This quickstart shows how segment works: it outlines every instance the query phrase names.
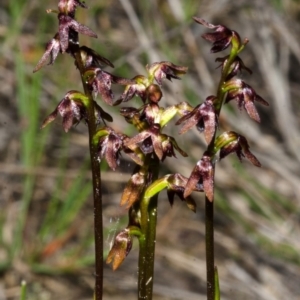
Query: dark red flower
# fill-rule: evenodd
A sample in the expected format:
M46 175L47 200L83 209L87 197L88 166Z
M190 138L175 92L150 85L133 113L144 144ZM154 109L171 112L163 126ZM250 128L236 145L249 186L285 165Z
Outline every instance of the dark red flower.
M70 16L63 13L59 13L58 15L59 25L59 37L61 49L62 53L66 52L68 48L70 36L70 32L73 31L95 38L97 38L97 35L88 27L79 23L74 19Z
M239 108L241 109L243 107L251 118L256 121L260 123L260 118L256 108L254 104L254 101L258 102L263 105L269 106L268 102L264 100L261 96L259 96L251 86L247 84L243 81L239 79L232 79L225 84L224 89L228 91L225 101L227 103L232 100L236 100Z
M202 133L204 130L205 141L209 144L215 132L218 123L213 102L217 98L214 96L210 96L201 104L196 106L193 110L182 117L176 122L176 126L177 125L183 124L183 126L179 132L180 134L184 133L191 128L196 125L198 130Z
M147 99L147 94L146 90L149 83L148 79L144 76L142 75L138 75L131 79L132 83L128 84L125 88L125 89L120 98L116 101L115 101L114 105L118 105L122 102L126 102L130 100L135 96L139 96L142 100L144 104Z
M182 150L178 145L175 139L174 138L164 134L161 134L160 136L162 143L162 147L163 155L161 159L163 161L164 161L166 157L176 157L176 155L174 149L176 149L183 157L187 157L188 156L187 153Z
M250 148L248 143L245 137L235 132L231 131L227 132L225 132L220 135L216 140L215 145L215 151L220 151L220 159L222 159L231 153L236 153L236 154L241 162L243 157L245 157L254 165L258 167L261 167L261 165L257 158L250 152Z
M49 59L48 65L53 64L58 55L61 50L60 44L59 37L58 33L56 33L52 40L47 43L45 52L34 69L33 72L35 72L42 68L47 62Z
M93 138L94 143L97 144L99 154L100 158L105 158L108 164L111 169L115 170L117 166L118 166L120 161L119 160L120 152L122 148L123 144L123 140L125 137L125 135L115 132L112 128L108 127L104 127L98 130Z
M241 43L239 34L235 31L231 30L228 28L222 25L215 25L211 24L200 18L194 17L193 19L198 23L210 29L214 29L216 30L212 33L206 33L202 35L204 39L213 43L213 47L211 48L211 52L214 53L222 51L229 47L233 39L237 46L239 47Z
M90 99L85 95L78 91L73 90L68 92L60 102L56 108L44 121L41 128L43 128L54 120L59 113L62 116L63 120L62 122L65 132L68 132L73 125L77 125L83 118L88 123L87 105L88 107ZM108 121L112 121L112 117L107 113L94 101L96 125L102 123L100 122L106 120Z
M252 74L252 71L244 65L244 64L240 57L236 56L234 60L231 64L229 69L228 74L225 80L226 81L230 80L232 78L237 75L237 73L242 71L243 69L247 71L250 74ZM217 58L216 60L217 62L221 62L222 72L227 63L229 56L229 55L222 58Z
M191 196L187 196L186 198L182 195L184 195L185 188L188 181L188 178L178 173L176 173L171 175L167 175L169 184L167 190L168 199L170 203L171 207L173 204L175 195L177 195L181 200L186 202L187 206L193 211L196 212L196 204L194 200ZM203 185L198 183L195 187L194 191L203 191Z
M143 130L138 134L132 138L130 138L126 141L124 143L126 147L131 148L135 145L135 146L139 145L141 150L144 154L148 154L154 152L162 162L167 156L169 157L173 156L176 157L174 149L176 149L182 156L186 157L188 155L181 149L180 149L174 138L164 134L160 133L161 128L159 124L154 123L149 127Z
M162 141L160 133L160 125L158 124L154 124L147 129L146 129L141 132L134 137L130 139L126 142L125 146L129 147L133 145L141 144L140 147L142 151L146 154L151 153L154 151L157 156L160 160L163 158L163 150Z
M189 196L199 185L203 184L203 188L206 195L208 199L212 202L214 198L214 170L213 165L211 159L211 157L205 153L200 161L198 161L191 174L186 185L185 191L184 192L184 196L185 198Z
M60 102L56 108L44 121L41 127L42 129L56 118L58 113L62 116L63 120L63 127L66 132L74 125L79 123L83 119L87 119L86 106L86 102L89 100L86 96L77 91L69 91Z
M101 68L104 66L102 65L107 65L111 67L114 67L112 63L107 59L98 54L96 51L85 46L81 46L80 48L80 52L81 58L84 64L84 67L87 68L91 67L96 68Z
M105 102L110 105L113 105L113 98L114 96L112 91L111 88L112 83L123 85L127 85L132 83L132 81L131 80L116 76L107 72L106 72L99 68L89 68L84 72L84 77L87 83L90 87L93 92L97 94L99 93L102 97Z
M179 75L183 75L186 74L188 68L187 67L177 66L170 62L164 61L162 62L158 62L154 63L149 66L147 66L147 68L150 78L153 77L160 86L162 83L162 79L166 78L167 79L171 81L172 81L172 77L174 79L180 79Z

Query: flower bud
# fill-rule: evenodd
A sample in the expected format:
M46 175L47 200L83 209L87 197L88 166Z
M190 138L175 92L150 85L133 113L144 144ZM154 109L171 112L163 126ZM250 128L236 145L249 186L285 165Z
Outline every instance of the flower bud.
M157 84L151 84L147 89L146 91L148 95L148 100L152 102L157 103L161 100L163 94L160 88Z
M107 264L112 263L112 267L115 271L122 263L126 257L129 253L132 247L132 237L128 228L127 228L125 229L119 233L117 235L115 238L114 243L110 251L106 260Z

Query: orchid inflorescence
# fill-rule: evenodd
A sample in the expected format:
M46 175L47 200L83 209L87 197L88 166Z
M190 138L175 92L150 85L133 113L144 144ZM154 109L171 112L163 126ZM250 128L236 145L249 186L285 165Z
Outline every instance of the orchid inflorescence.
M91 29L75 20L76 7L87 8L86 4L78 0L60 0L56 11L59 25L58 31L47 45L45 52L35 68L34 73L47 64L53 64L59 54L68 53L75 61L75 65L80 71L85 88L85 92L74 90L68 91L52 113L44 120L42 128L53 121L59 114L62 118L62 126L66 132L83 119L87 125L94 120L96 129L91 138L92 145L96 150L98 160L105 159L112 171L118 167L123 152L135 162L136 166L122 194L121 204L129 210L129 222L127 227L117 234L107 259L107 263L112 263L114 270L119 267L131 249L133 236L137 237L142 244L147 237L149 213L148 207L154 196L166 188L169 202L172 206L176 194L192 211L196 211L196 204L190 193L194 191L203 192L210 202L214 202L214 181L216 156L221 159L234 152L240 160L245 157L253 164L259 167L260 163L250 151L248 142L244 136L232 131L217 134L220 112L223 105L235 100L240 108L244 108L252 120L260 122L260 118L254 103L269 104L259 96L252 87L235 76L244 69L251 74L251 70L246 67L238 55L248 42L247 38L242 42L238 33L222 25L213 25L200 18L193 18L196 22L214 31L201 36L213 44L211 52L215 53L230 48L230 54L215 60L221 64L221 82L216 95L208 96L204 102L193 107L185 101L165 108L161 104L163 98L162 85L164 80L178 79L188 71L186 67L178 66L168 61L156 62L146 66L146 75L137 75L131 79L120 77L103 70L103 66L114 67L111 62L88 47L79 45L78 34L83 34L94 38L98 37ZM208 147L188 177L178 173L165 175L157 179L152 173L153 164L158 165L168 157L176 157L177 152L184 157L188 156L178 145L175 138L164 133L164 128L176 115L180 116L175 125L181 125L180 134L184 133L195 126L204 136ZM120 115L137 130L137 134L131 137L108 126L106 122L113 122L112 118L95 99L99 95L106 105L115 106L126 103L138 96L141 100L141 107L124 107L120 109ZM125 85L125 90L115 102L111 84ZM93 115L89 114L91 107Z

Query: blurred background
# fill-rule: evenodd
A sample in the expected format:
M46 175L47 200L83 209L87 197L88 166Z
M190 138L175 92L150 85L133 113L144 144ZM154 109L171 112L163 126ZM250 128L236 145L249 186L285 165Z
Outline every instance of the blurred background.
M258 169L245 160L241 164L234 155L217 164L216 180L215 221L216 264L219 270L222 300L242 300L300 299L300 138L299 133L300 101L300 2L295 0L234 1L224 0L100 0L87 2L89 10L78 9L77 20L91 28L98 34L98 40L80 36L81 44L91 47L114 63L115 68L106 70L120 76L131 78L138 74L146 74L145 64L166 60L190 68L181 81L164 82L163 89L165 106L184 101L196 105L215 92L220 72L214 59L227 53L210 54L210 44L200 37L209 30L191 21L193 16L201 17L213 24L223 24L238 31L242 38L247 37L250 41L241 57L254 74L241 73L241 77L271 104L269 108L257 106L262 120L261 124L255 124L244 111L239 111L234 102L224 106L220 120L220 130L234 130L246 136L253 152L263 165ZM89 167L87 127L82 123L65 134L59 118L43 130L39 129L44 118L51 113L67 91L74 89L81 90L79 75L70 56L59 55L53 66L48 66L33 75L32 70L43 54L45 45L57 31L57 17L44 11L49 8L56 9L57 0L34 0L22 1L2 0L0 6L0 258L0 300L19 299L21 280L28 282L28 299L91 299L94 280L93 213ZM203 194L195 194L197 212L193 213L179 200L170 208L165 192L160 194L159 201L155 279L154 283L155 299L205 299L206 284ZM103 164L105 246L106 254L115 234L127 225L127 211L119 206L121 193L135 165L124 155L120 168L114 173ZM108 265L105 270L105 299L135 299L137 280L137 243L119 270L113 272ZM194 129L178 138L178 129L173 123L166 129L189 155L189 159L167 158L161 170L162 174L179 172L188 177L197 160L201 158L205 145L203 136ZM114 118L113 127L128 134L135 134L119 115L119 108L110 108L103 104L104 109L111 112ZM114 86L116 99L123 90ZM133 99L128 105L140 105L141 101Z

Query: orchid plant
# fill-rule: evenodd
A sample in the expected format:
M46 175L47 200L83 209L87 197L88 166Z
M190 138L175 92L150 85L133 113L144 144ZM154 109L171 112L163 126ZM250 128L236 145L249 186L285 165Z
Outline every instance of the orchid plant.
M187 72L187 68L166 61L156 62L146 66L145 75L137 75L131 79L122 78L103 70L104 66L114 67L111 62L88 47L79 45L79 33L96 38L96 33L86 26L75 20L76 8L87 8L86 4L79 0L58 0L58 10L47 10L58 15L58 31L47 45L45 52L35 68L34 73L47 64L53 64L59 54L68 54L74 61L82 80L83 91L71 90L67 92L54 110L43 122L42 128L52 122L59 114L62 118L62 126L66 132L83 120L88 126L89 145L93 183L94 207L95 269L95 290L94 299L99 300L103 297L103 239L101 161L106 160L108 165L112 170L116 170L120 162L120 153L125 153L136 165L132 174L122 194L120 204L128 209L128 225L116 235L114 242L106 260L114 270L120 266L132 248L133 239L137 237L139 244L138 277L138 299L152 299L155 251L157 209L158 195L163 189L167 190L168 200L172 206L176 194L192 211L196 211L196 203L191 195L193 191L205 193L206 210L207 299L211 300L219 298L218 278L214 263L214 227L213 223L215 166L218 159L222 159L231 153L236 153L240 161L244 156L253 164L259 167L260 163L252 153L245 137L233 131L218 133L219 117L223 105L234 99L240 108L244 108L252 119L259 122L260 118L255 106L255 101L265 105L269 105L247 83L234 77L243 69L251 73L238 56L249 40L242 41L237 32L221 25L213 25L199 18L193 18L196 22L215 31L203 35L203 38L213 43L211 52L220 52L230 47L230 54L216 60L221 63L221 76L215 95L208 96L204 102L194 107L185 101L168 107L161 105L163 98L162 84L164 79L171 80L178 79ZM159 176L160 165L165 160L178 154L187 157L187 153L179 147L174 137L164 133L164 127L176 116L180 116L175 125L181 125L180 134L184 133L195 126L205 137L207 148L188 177L178 173ZM122 132L115 131L113 127L106 125L114 120L97 100L98 94L105 104L111 106L124 105L136 96L142 100L139 108L128 106L120 108L120 115L138 132L133 136L129 136ZM111 84L125 85L124 91L115 102Z

